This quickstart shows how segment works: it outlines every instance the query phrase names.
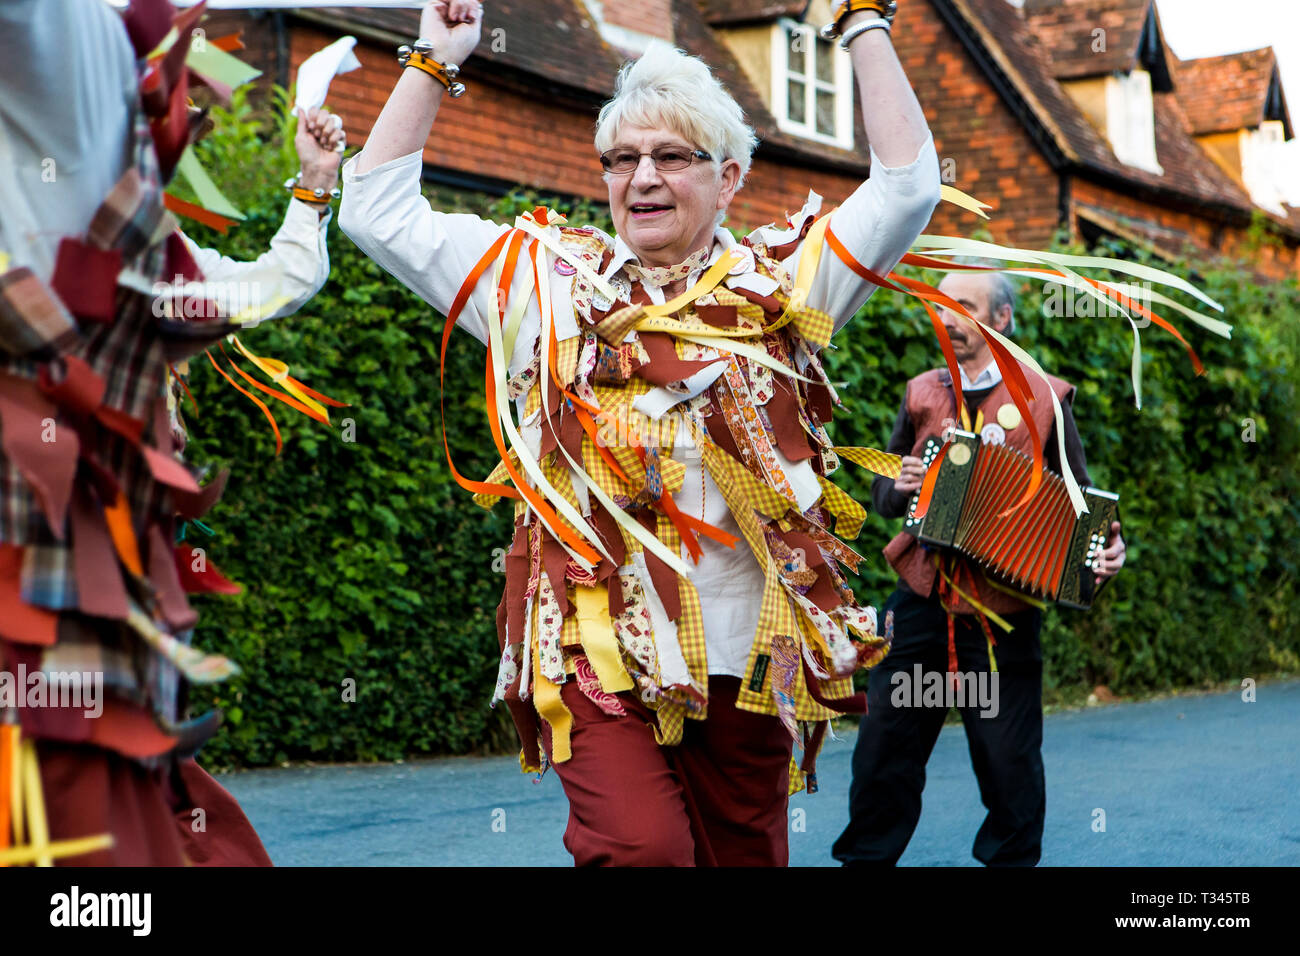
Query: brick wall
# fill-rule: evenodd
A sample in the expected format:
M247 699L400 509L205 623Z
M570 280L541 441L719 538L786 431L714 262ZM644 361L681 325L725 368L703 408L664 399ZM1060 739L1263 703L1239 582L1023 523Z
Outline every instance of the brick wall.
M543 190L604 201L608 198L593 145L596 106L585 114L571 105L558 105L489 84L474 74L472 59L465 73L471 92L459 100L445 100L424 153L425 162L443 170L495 178ZM752 227L779 219L801 207L811 187L833 204L842 201L859 183L854 178L758 159L730 211L730 225ZM388 48L362 41L355 49L363 68L337 77L330 88L329 106L344 118L349 145L362 146L401 70ZM328 33L297 23L291 33L290 56L293 70L307 56L333 39Z
M1122 192L1082 179L1073 179L1071 183L1071 204L1081 203L1109 210L1120 215L1148 220L1162 227L1179 231L1188 235L1199 245L1229 258L1243 257L1249 259L1255 271L1271 279L1280 280L1292 276L1300 277L1300 246L1293 241L1283 244L1280 249L1270 246L1254 249L1247 245L1248 233L1246 228L1218 223L1190 212L1156 206Z
M947 203L940 204L929 230L949 234L969 234L978 224L989 228L996 241L1038 246L1049 242L1058 222L1058 177L1029 136L1020 120L1013 114L951 30L940 19L928 2L917 2L901 5L891 34L900 60L917 94L934 135L944 181L992 206L988 222Z

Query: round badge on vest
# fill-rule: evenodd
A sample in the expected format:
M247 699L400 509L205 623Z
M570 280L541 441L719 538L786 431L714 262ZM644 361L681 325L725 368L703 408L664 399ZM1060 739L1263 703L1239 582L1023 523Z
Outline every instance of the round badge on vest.
M990 422L983 427L980 434L982 442L991 445L1005 445L1006 433L1003 427L996 423Z
M1013 430L1021 424L1022 418L1020 411L1014 403L1005 403L998 410L996 415L997 423L1004 429L1008 431Z

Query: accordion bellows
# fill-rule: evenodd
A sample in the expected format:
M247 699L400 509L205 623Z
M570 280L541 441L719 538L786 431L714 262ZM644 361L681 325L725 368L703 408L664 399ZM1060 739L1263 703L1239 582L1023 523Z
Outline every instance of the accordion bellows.
M940 465L930 506L923 518L914 515L919 495L913 495L903 527L927 546L956 550L979 564L992 577L1026 595L1080 609L1090 607L1096 595L1093 570L1117 513L1118 495L1095 488L1082 489L1089 511L1076 517L1063 478L1046 471L1038 490L1028 502L1012 511L1031 479L1033 459L1009 445L984 443L973 433L954 429L951 446ZM928 440L923 459L928 468L942 444L938 438Z

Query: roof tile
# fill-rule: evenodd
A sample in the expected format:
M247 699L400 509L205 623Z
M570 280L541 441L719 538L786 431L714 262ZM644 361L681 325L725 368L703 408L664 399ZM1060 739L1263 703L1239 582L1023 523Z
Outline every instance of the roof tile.
M1269 91L1277 71L1276 57L1271 46L1228 55L1173 62L1177 95L1188 118L1192 132L1202 134L1257 127L1264 119Z

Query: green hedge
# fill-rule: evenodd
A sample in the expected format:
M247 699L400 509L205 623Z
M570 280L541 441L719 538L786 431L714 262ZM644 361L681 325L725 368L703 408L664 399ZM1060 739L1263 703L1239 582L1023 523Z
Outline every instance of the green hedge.
M189 533L245 591L235 598L201 599L197 644L231 655L244 673L226 684L196 692L195 705L217 704L228 723L203 752L210 765L261 765L288 760L366 760L511 749L514 735L503 708L488 709L497 660L494 614L503 580L494 550L509 545L509 507L485 513L451 479L441 446L437 357L443 321L330 227L331 280L300 314L253 329L240 338L254 351L282 358L310 385L354 407L336 411L332 430L278 406L285 447L278 459L266 420L204 362L193 365L190 461L232 464L232 484L207 521L215 534ZM1260 285L1238 271L1209 271L1194 278L1224 305L1237 331L1229 344L1185 325L1209 372L1196 379L1180 347L1156 328L1144 332L1145 409L1135 411L1127 382L1131 337L1124 319L1040 320L1040 292L1027 289L1018 308L1021 343L1052 370L1080 386L1076 408L1094 480L1121 493L1130 563L1090 614L1054 611L1044 632L1049 699L1062 699L1100 682L1121 693L1184 686L1300 668L1300 604L1296 584L1297 490L1296 359L1300 294L1295 285ZM829 366L846 404L833 429L841 444L884 444L906 379L936 364L940 358L923 310L895 294L876 294L837 342ZM225 237L186 224L195 239L241 259L264 251L283 214L286 194L279 184L296 168L290 138L239 97L200 149L208 168L249 218ZM482 348L459 332L450 348L448 431L457 466L480 478L494 465L481 396ZM880 604L894 581L878 552L896 526L872 514L856 544L870 559L857 586L863 599ZM536 198L522 195L501 201L440 192L439 205L509 219ZM868 476L847 465L848 487L866 502ZM599 208L570 209L574 221L601 221ZM1246 417L1256 421L1257 443L1240 440ZM343 441L343 419L352 419L356 441ZM356 701L343 701L346 680L355 680Z

